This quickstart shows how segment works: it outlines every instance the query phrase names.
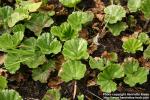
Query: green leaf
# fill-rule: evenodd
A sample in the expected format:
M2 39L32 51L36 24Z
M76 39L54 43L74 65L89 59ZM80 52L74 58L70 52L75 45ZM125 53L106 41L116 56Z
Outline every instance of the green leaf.
M58 40L56 40L58 39L53 36L51 35L53 34L47 33L43 33L42 35L38 37L37 41L37 45L40 49L43 54L49 54L53 53L56 54L60 52L61 50L62 45L61 44Z
M21 24L17 24L19 25L15 25L13 28L13 33L14 33L13 37L12 37L14 42L15 42L17 43L13 43L17 45L23 40L25 29L25 27Z
M42 55L40 51L38 51L38 49L36 47L36 39L32 37L33 38L26 39L19 47L21 48L17 49L7 50L8 52L13 54L16 59L20 61L18 61L19 63L17 64L21 63L25 63L24 64L28 65L29 68L36 68L40 65L44 63L46 60L45 55ZM12 64L17 62L15 61L11 61ZM12 57L11 59L13 59Z
M139 64L138 60L137 60L133 58L129 58L125 59L125 60L123 64L124 70L124 72L126 76L124 79L124 82L132 87L136 85L138 83L142 84L143 83L147 81L147 76L149 72L149 70L144 68L145 67L140 67Z
M128 39L127 41L123 42L123 45L122 46L125 52L132 53L136 53L136 51L141 50L139 51L143 51L143 49L142 42L140 40L136 39Z
M149 7L150 3L150 0L142 0L141 10L144 14L144 16L148 21L150 18L150 5Z
M59 74L59 75L62 79L63 80L66 82L68 82L74 79L75 80L79 80L84 77L84 75L86 71L86 66L79 61L74 61L68 60L68 61L64 63L62 69Z
M53 25L53 21L52 18L47 14L49 13L35 13L31 14L31 19L27 21L26 20L25 26L32 31L33 31L36 36L39 36L42 31L42 29L45 27L49 27L52 23Z
M107 7L104 9L105 14L105 18L104 19L107 24L107 22L111 24L117 23L117 21L121 21L123 17L127 16L126 15L126 12L124 8L122 6L118 5L111 5Z
M39 2L35 3L33 2L29 2L24 5L22 6L30 12L34 12L38 10L36 9L39 9L42 3L43 2ZM24 3L25 2L21 3L24 4Z
M126 58L124 61L123 65L125 74L133 74L136 70L137 72L138 66L139 68L139 64L138 60L137 60L133 58Z
M47 91L42 100L60 100L61 95L60 94L59 90L55 89L51 89L47 90Z
M31 37L32 38L27 39L24 41L23 42L20 47L22 47L20 49L25 51L27 52L23 52L21 55L20 53L21 59L27 58L31 60L25 60L23 63L27 65L28 65L29 68L37 68L38 66L43 64L46 60L45 55L41 54L41 52L36 48L36 44L37 42L35 38Z
M108 79L120 78L124 76L124 74L122 66L118 65L120 64L115 64L111 63L113 64L108 65L106 69L103 71L104 75L106 74L110 74L108 76L110 77Z
M104 92L108 92L108 93L116 91L117 87L117 85L114 81L113 83L113 79L118 78L120 78L124 76L123 68L118 64L111 64L106 67L108 68L105 68L103 72L98 75L97 84L100 85L101 90Z
M5 60L4 64L6 69L12 74L14 74L20 67L20 63L22 62L17 54L14 54L8 53Z
M79 95L78 98L78 100L84 100L84 95Z
M41 64L42 63L43 65L42 60L44 63L45 59L45 58L44 54L43 56L39 55L39 53L35 52L35 38L30 38L28 39L27 39L21 44L19 49L13 49L7 50L8 53L4 63L5 67L10 73L14 74L20 67L20 63L24 63L28 65L29 65L30 68L34 67L32 68L34 68Z
M90 58L89 63L90 67L93 69L99 69L101 71L105 69L107 67L103 64L105 64L105 62L103 58L98 58L88 57Z
M10 34L4 33L6 34L2 34L0 37L0 47L1 51L6 51L8 49L12 49L16 47L16 45L13 40L12 36Z
M128 0L128 4L127 5L131 13L132 12L136 12L141 6L141 2L142 4L141 0Z
M82 25L87 23L88 22L92 21L94 17L94 14L91 12L87 12L75 11L77 12L73 12L73 13L69 15L67 20L68 22L74 30L80 31L82 29Z
M65 58L73 60L87 59L89 56L89 55L87 51L87 41L81 38L76 38L78 39L72 39L65 42L63 48L63 54Z
M6 53L7 49L15 49L17 45L21 42L24 36L24 31L25 29L23 25L19 24L20 25L15 25L17 26L13 27L13 33L15 34L11 35L7 33L1 35L0 38L0 47L1 51L5 51Z
M104 77L106 76L102 75L97 76L101 78L101 80L97 80L100 82L97 84L101 85L100 88L103 92L107 92L108 93L113 92L117 90L117 84L111 80L106 80Z
M69 7L75 7L77 3L78 5L78 3L82 1L80 0L59 0L59 2L61 2L64 6Z
M0 93L0 100L23 100L21 96L20 97L19 93L14 90L1 90Z
M0 23L2 20L2 24L7 24L7 22L10 16L13 11L13 10L14 9L9 6L3 6L5 7L1 7L0 10Z
M31 37L26 39L21 43L20 48L20 49L28 51L33 51L33 53L36 49L37 40L33 37Z
M145 60L146 59L150 59L150 44L145 51L144 49L144 54L143 52L144 55Z
M3 76L0 76L0 84L1 82L0 87L0 92L1 90L2 89L8 88L7 87L7 83L8 83L7 79Z
M32 77L34 81L37 81L38 80L42 83L47 83L47 80L50 74L51 70L53 70L55 66L55 62L53 61L49 61L49 62L44 64L41 66L37 68L32 70Z
M124 77L124 82L130 86L131 87L135 86L137 83L142 84L147 81L147 75L149 74L149 70L142 67L138 67L137 71L132 74L127 74L125 78Z
M109 53L108 54L108 58L107 59L112 62L117 62L118 60L118 56L116 52L111 52Z
M30 59L31 60L26 60L22 63L26 64L29 68L36 68L40 65L45 64L43 63L47 61L46 60L45 55L43 55L38 51L33 54L29 55L28 55L25 57ZM23 60L24 55L22 58Z
M107 26L110 32L115 36L121 35L120 34L123 30L124 32L127 27L128 27L126 23L124 22L117 22L119 23L112 24L108 24Z
M35 12L39 9L42 4L42 2L37 2L30 0L19 0L15 1L17 2L16 6L19 7L26 9L30 12Z
M13 27L16 23L22 20L29 18L29 13L27 9L21 8L16 8L14 12L13 12L8 20L8 25L9 27Z
M78 31L76 31L73 29L72 28L70 24L66 22L63 23L59 26L53 26L51 29L51 33L54 34L54 35L59 37L60 39L60 40L64 41L74 38L78 37Z
M14 74L20 67L20 63L24 63L24 64L28 65L29 68L36 68L40 65L44 63L46 60L45 55L42 55L41 52L37 51L35 46L36 42L35 38L30 38L24 41L23 42L20 46L20 48L18 49L7 50L8 53L6 59L4 63L5 67L10 73Z
M148 44L149 38L148 34L147 34L144 32L143 32L139 34L138 39L144 44Z

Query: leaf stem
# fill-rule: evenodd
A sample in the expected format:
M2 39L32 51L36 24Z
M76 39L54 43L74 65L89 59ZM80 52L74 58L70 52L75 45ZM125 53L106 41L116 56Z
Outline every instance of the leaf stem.
M98 40L100 36L100 34L104 34L106 26L107 26L108 22L109 21L107 21L101 32L102 33L99 33L94 37L93 42L97 45L99 45Z
M144 27L142 28L145 29L146 29L148 25L148 24L150 21L150 20L147 20L145 23Z
M104 100L102 98L88 90L86 90L87 92L101 100Z
M75 9L79 11L83 11L76 6L74 6L74 12L75 10Z
M73 94L73 98L74 100L76 95L77 89L77 83L78 82L74 81L74 89Z

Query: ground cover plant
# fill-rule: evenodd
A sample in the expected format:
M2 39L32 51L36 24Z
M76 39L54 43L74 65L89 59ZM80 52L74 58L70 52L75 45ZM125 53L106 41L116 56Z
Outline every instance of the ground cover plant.
M119 97L107 96L114 93L146 93L146 98L149 99L150 87L150 77L149 73L150 67L150 6L150 0L0 0L0 100L104 100L106 95L108 100L120 99Z

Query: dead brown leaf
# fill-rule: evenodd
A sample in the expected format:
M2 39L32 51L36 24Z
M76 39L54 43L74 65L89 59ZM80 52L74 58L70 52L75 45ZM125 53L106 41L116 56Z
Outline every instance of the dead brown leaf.
M83 29L79 32L79 36L82 38L86 39L87 40L89 38L88 35L89 34L87 29Z
M2 68L0 68L0 76L8 77L7 70L6 70Z
M60 88L60 84L64 82L60 79L62 78L56 77L52 78L51 78L48 83L48 86L51 88L55 88L56 89Z
M97 48L98 48L96 44L92 43L89 47L88 49L88 53L91 54L95 53L93 52L97 50Z
M87 87L96 85L96 80L92 79L93 80L88 80L87 83Z
M145 59L142 57L138 59L139 61L142 65L142 66L147 68L150 69L150 61L146 59Z
M56 70L60 71L58 70L60 70L62 65L65 61L63 55L58 56L55 60L56 60L55 65L56 63L55 67L56 65Z
M17 81L18 83L22 81L26 81L26 79L22 73L19 73L12 75L8 78L12 81Z
M0 53L0 64L1 66L4 62L6 56L4 55L6 54Z

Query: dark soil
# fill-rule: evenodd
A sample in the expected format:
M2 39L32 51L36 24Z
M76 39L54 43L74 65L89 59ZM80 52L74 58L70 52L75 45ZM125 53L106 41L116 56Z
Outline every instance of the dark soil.
M36 81L36 82L32 80L31 73L31 69L27 68L26 66L22 66L20 70L14 75L9 75L9 81L8 85L10 89L14 89L18 91L24 99L25 100L41 100L46 91L52 87L47 86L49 85L47 84L41 84L40 82ZM121 36L115 37L110 34L112 33L106 32L106 34L103 38L99 39L99 44L97 50L92 53L91 56L96 57L100 57L104 51L111 52L115 52L117 53L119 58L117 62L123 62L124 58L129 57L134 57L138 59L142 57L142 52L137 52L136 54L132 54L124 53L123 51L121 37L127 35L132 34L135 28L134 27L132 31L127 29ZM100 72L99 71L88 68L87 74L86 74L84 78L79 81L77 81L77 94L79 94L79 92L83 93L85 96L85 100L99 100L103 97L102 93L97 85L89 86L87 86L88 81L91 80L95 80L94 76L98 74ZM131 93L135 92L135 93L139 92L146 93L150 93L150 74L148 77L148 81L145 83L141 85L136 85L136 86L132 88L127 85L126 85L119 80L116 80L119 86L117 91L116 92L120 93L124 93L128 92ZM66 8L62 7L62 5L57 1L59 0L49 0L49 5L53 4L54 5L54 9L57 13L53 18L55 22L56 25L60 25L62 22L66 21L67 17L74 9ZM90 26L84 28L89 31L89 39L91 39L96 33L97 32L102 30L103 26L101 21L98 21L98 19L93 19L96 20L92 22ZM61 87L61 91L62 97L68 97L68 98L72 97L73 89L73 82L68 82L70 83L62 83L58 85ZM94 6L96 5L94 1L95 0L82 0L82 2L76 6L81 10L83 9L84 11L94 9L92 8L99 9ZM0 0L1 2L0 6L5 5L7 5L14 6L15 0ZM137 26L143 27L145 23L145 21L140 20L139 16L134 14L133 15L138 19ZM99 24L101 27L96 31L95 30L91 28L95 22ZM58 72L58 70L56 70L52 73L51 77L56 77ZM109 0L101 0L106 5L110 4ZM127 0L121 0L121 5L126 5ZM26 31L26 37L30 36L31 31L27 30ZM148 30L149 24L146 29L143 30ZM88 65L87 61L83 61L87 64L88 67ZM63 11L61 10L64 9Z

